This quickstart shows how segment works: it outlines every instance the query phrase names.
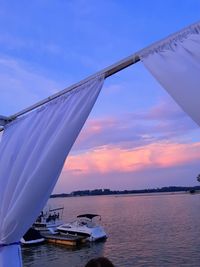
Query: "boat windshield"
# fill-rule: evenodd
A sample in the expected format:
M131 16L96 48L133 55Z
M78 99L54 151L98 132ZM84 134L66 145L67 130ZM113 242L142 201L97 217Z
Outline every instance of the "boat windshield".
M87 218L81 218L83 217L79 218L78 217L77 224L80 226L86 226L92 228L90 227L95 227L96 225L97 224L93 221Z
M82 215L78 215L77 218L86 218L91 220L95 217L99 217L101 221L101 216L97 214L80 214Z

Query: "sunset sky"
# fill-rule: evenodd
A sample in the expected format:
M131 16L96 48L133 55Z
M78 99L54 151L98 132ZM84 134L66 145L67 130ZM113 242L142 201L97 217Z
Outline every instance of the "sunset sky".
M69 1L59 0L55 1L51 0L18 1L4 0L0 2L0 97L1 101L0 110L0 115L10 115L90 75L177 31L199 20L200 8L200 1L196 0L140 1L132 1L108 0L104 1L80 0ZM108 188L121 190L159 187L174 185L186 186L199 185L196 178L200 171L200 129L179 107L167 93L147 71L140 62L107 79L101 93L91 114L66 161L64 168L54 191L55 193L68 192L83 189Z

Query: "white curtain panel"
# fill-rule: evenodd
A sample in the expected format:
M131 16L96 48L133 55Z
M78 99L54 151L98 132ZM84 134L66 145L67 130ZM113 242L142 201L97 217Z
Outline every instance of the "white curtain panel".
M16 267L21 266L20 251L20 247L16 244L32 224L35 220L47 201L56 183L68 154L87 118L94 104L103 85L104 77L99 76L70 92L52 101L38 109L14 121L6 126L0 145L0 267Z
M200 55L200 23L197 23L178 33L140 52L139 55L145 66L167 91L189 116L200 126Z

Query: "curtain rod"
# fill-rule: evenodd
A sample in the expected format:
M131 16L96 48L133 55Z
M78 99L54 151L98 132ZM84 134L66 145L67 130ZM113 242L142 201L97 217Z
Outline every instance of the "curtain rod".
M105 79L131 65L136 63L140 61L140 57L136 54L130 55L132 56L127 57L122 60L115 63L92 75L91 75L84 79L66 88L59 92L48 97L21 111L10 116L1 116L0 114L0 132L4 130L3 126L12 121L18 117L27 113L41 106L46 103L47 103L56 98L68 92L73 90L79 86L85 83L98 75L104 74L105 78Z
M54 99L68 92L73 90L77 87L85 83L91 79L98 75L104 74L105 78L107 78L116 73L140 61L140 59L139 55L141 55L144 50L150 49L154 47L164 41L169 40L184 31L189 30L196 26L200 26L199 22L198 22L184 28L184 29L178 31L150 45L136 53L119 61L100 71L92 75L91 75L77 83L74 84L45 99L40 101L33 105L19 112L7 117L3 116L0 116L0 126L3 126L13 120L20 116L33 110ZM0 127L0 131L4 130Z
M91 75L84 79L66 88L61 91L50 96L44 99L25 109L19 112L14 114L11 116L7 117L7 120L11 121L20 116L31 111L56 98L68 92L73 90L79 86L85 83L91 79L98 75L104 74L105 78L107 78L114 74L131 65L136 63L141 60L140 59L136 54L134 54L106 68L92 75Z
M21 111L10 116L5 117L0 115L0 132L4 130L3 127L4 126L18 117L27 113L39 107L64 94L73 90L79 86L85 83L91 79L99 75L104 74L105 78L105 79L122 70L127 67L140 61L139 57L136 53L119 61L114 64L113 64L94 74L89 76L86 78L66 88L61 91L46 98Z

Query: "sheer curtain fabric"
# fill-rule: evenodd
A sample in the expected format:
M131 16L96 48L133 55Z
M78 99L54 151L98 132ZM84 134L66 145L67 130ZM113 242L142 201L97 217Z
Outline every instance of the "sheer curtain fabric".
M189 116L200 126L200 106L199 102L200 98L200 24L198 23L178 33L142 51L139 55L145 66L167 91Z
M94 104L103 85L104 77L98 76L68 93L52 101L38 109L14 121L6 126L0 145L0 267L6 267L21 266L19 246L15 245L3 246L20 240L20 239L32 224L42 209L49 197L59 176L67 156L80 131L84 124Z

